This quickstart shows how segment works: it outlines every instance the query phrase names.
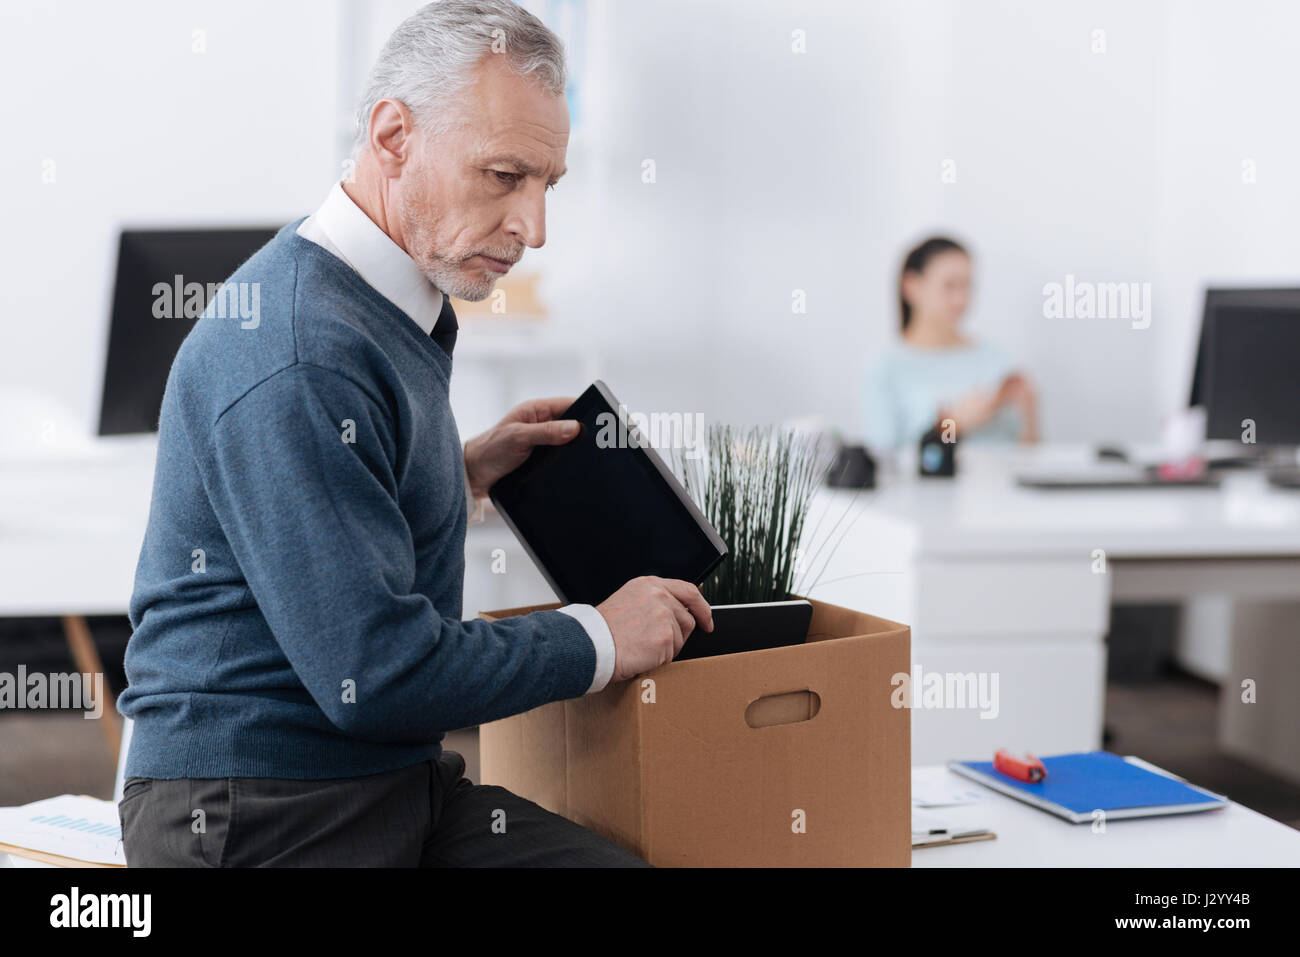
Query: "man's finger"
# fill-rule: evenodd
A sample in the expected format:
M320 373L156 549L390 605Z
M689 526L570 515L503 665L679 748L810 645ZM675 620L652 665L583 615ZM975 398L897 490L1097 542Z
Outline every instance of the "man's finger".
M673 621L673 650L667 660L664 664L672 661L680 651L684 644L686 639L682 626L675 613Z
M530 421L540 423L556 419L566 411L576 400L571 397L548 397L535 399L524 403L520 411L524 414L520 417Z
M669 579L663 579L664 584L671 594L687 608L695 619L708 632L713 631L713 621L710 607L695 584L681 580Z
M553 421L537 423L517 422L511 423L507 426L510 445L525 454L537 445L561 445L573 440L579 433L581 427L577 420L557 420Z
M577 420L569 419L535 423L519 423L517 427L519 434L529 447L539 445L558 445L567 443L577 436L580 430L580 424Z
M696 627L696 621L688 609L673 597L671 601L672 609L676 618L682 637L683 644L689 637ZM674 656L680 650L680 646L676 646Z

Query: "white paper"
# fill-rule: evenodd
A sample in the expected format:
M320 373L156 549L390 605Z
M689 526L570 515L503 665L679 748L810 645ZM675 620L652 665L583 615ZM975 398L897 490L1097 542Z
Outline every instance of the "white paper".
M117 805L113 802L77 795L63 795L19 807L0 808L0 843L88 862L126 866L126 861L122 845Z
M976 804L986 801L986 796L976 785L943 767L929 767L914 770L912 774L912 803L914 807L943 807Z
M913 808L912 813L911 831L914 844L923 839L928 839L930 835L937 835L932 839L941 840L946 839L949 835L949 823L947 819L927 810Z
M985 808L978 806L952 806L940 811L918 808L912 810L912 845L940 842L954 838L990 832L991 826Z

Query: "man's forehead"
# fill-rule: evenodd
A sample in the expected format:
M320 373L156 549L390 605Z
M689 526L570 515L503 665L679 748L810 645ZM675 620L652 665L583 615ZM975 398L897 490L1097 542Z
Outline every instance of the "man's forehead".
M569 137L568 107L564 97L550 93L531 78L518 76L509 69L503 58L490 56L480 64L476 80L471 89L464 116L474 133L476 157L481 160L512 160L521 173L559 177L564 172L564 159Z
M475 161L485 164L500 164L525 175L557 179L566 172L565 160L568 138L568 128L558 131L532 120L495 117L485 118L475 139Z

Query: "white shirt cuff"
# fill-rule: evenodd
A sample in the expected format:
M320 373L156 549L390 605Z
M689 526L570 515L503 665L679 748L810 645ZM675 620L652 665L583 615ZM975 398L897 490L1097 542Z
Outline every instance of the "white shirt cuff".
M613 674L615 662L615 645L608 625L598 610L593 606L586 604L569 604L557 610L574 618L583 626L594 645L596 654L596 665L593 680L586 694L594 693L602 690L608 683Z
M462 471L466 495L467 507L467 522L472 523L480 523L484 521L484 500L476 498L471 490L467 470L465 466L462 451Z

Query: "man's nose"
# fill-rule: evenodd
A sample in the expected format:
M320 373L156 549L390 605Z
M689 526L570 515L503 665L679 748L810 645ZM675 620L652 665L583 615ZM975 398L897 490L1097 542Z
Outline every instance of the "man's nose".
M545 187L539 187L522 192L504 225L509 233L530 248L539 248L544 245L546 237L545 222Z

